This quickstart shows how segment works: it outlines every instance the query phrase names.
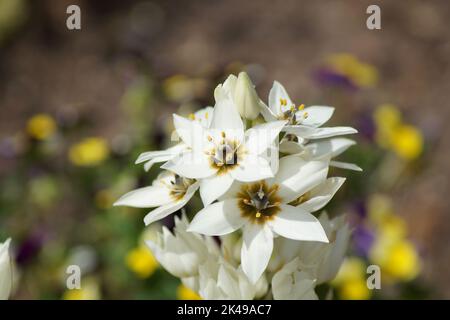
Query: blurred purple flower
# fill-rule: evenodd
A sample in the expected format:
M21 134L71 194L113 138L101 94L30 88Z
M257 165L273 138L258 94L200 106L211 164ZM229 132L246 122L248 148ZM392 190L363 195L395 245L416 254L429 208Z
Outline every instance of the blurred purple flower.
M352 237L353 241L353 247L356 253L361 256L366 257L367 257L372 246L375 238L373 231L360 224L354 229Z
M360 134L365 138L372 142L374 140L376 128L371 114L365 113L361 115L360 115L357 120L357 127L359 134Z
M334 71L326 68L320 68L313 73L313 78L319 86L335 86L342 87L349 90L354 91L358 89L351 81L349 78Z
M31 261L34 257L38 254L47 238L44 232L38 231L30 234L21 244L18 248L17 252L16 261L18 265L24 265Z

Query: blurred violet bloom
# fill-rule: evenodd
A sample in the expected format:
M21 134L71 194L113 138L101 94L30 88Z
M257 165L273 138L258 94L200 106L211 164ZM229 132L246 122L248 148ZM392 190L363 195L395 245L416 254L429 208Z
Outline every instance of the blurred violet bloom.
M342 87L351 91L356 91L358 88L352 82L349 78L332 70L325 68L320 68L313 73L313 78L319 86L333 86Z

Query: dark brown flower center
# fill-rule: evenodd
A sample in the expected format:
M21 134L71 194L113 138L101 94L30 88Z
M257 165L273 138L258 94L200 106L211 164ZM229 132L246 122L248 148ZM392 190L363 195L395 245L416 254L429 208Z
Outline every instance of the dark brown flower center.
M173 178L168 185L168 187L170 190L170 194L172 198L176 201L181 200L184 196L186 194L187 190L194 182L194 181L195 180L182 177L176 174L175 174Z
M265 181L261 181L250 184L243 185L237 195L238 201L238 205L241 211L241 215L249 219L254 223L262 224L271 219L280 211L281 199L277 194L278 189L278 185L273 185L269 187Z

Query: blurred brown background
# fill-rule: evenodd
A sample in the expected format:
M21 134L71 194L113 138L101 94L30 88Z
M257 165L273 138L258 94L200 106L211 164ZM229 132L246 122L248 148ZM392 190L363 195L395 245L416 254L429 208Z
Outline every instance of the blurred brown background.
M311 71L330 53L349 52L378 68L381 78L375 103L392 102L404 111L409 121L421 127L433 143L427 146L429 153L423 162L424 170L408 184L395 189L396 210L408 221L411 235L422 247L425 264L425 276L445 298L450 298L450 274L448 270L450 259L450 203L449 199L450 137L450 64L450 3L446 1L264 1L220 0L200 1L110 1L40 0L30 2L18 32L8 37L0 51L0 135L10 134L22 127L25 119L37 112L64 113L74 109L87 111L96 131L89 134L114 135L123 125L119 103L127 85L137 73L150 72L159 80L175 74L184 74L194 77L212 73L237 61L254 67L254 73L259 74L258 91L265 100L274 78L283 83L294 98L310 101L320 99L320 89L311 82ZM66 6L78 3L82 12L82 31L69 31L66 27ZM371 3L381 6L382 29L371 31L366 28L366 9ZM345 110L336 112L337 117L348 118L364 109L366 101L372 98L370 91L359 98L361 103L353 103ZM175 107L165 105L156 110L160 114L172 112ZM8 170L9 162L0 162L0 171ZM205 103L212 102L212 94Z

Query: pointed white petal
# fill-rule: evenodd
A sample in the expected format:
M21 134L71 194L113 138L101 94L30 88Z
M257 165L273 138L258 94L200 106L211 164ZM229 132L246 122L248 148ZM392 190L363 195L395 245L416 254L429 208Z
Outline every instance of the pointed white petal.
M246 140L245 145L249 153L260 154L264 152L268 149L275 139L277 139L279 134L287 121L274 121L255 126L250 129L246 131Z
M145 187L134 190L127 193L117 200L114 204L114 206L127 206L139 208L144 208L155 207L163 205L174 201L170 195L170 190L166 187L162 185L152 185L154 186Z
M228 199L223 201L214 203L206 207L197 213L189 226L188 231L195 232L206 235L224 235L232 232L240 228L246 221L241 217L239 208L236 199Z
M261 107L261 113L266 122L276 121L278 119L276 115L271 111L271 109L264 104L262 102Z
M364 170L355 164L343 162L335 161L330 161L330 166L339 168L344 169L356 171L361 172Z
M241 257L242 269L253 284L257 282L266 268L270 259L273 249L273 235L269 227L264 225L261 226L249 223L245 227L243 233L243 239L244 239L241 251Z
M305 136L309 139L317 139L328 138L334 136L346 135L350 134L354 134L358 132L357 130L351 127L325 127L323 128L317 128L315 132L312 134Z
M292 102L288 94L283 86L278 81L274 81L273 85L269 93L269 107L273 114L277 115L281 115L283 111L283 108L289 109L293 103ZM287 103L286 102L286 106L282 107L281 104L281 99L285 99Z
M355 141L350 139L344 138L333 138L329 139L315 141L306 145L305 148L314 159L331 158L335 157L341 154L345 151L350 147L356 143Z
M269 224L272 228L274 232L281 236L294 240L329 242L325 232L318 219L306 211L299 208L288 205L281 205L281 212L279 212Z
M315 134L319 129L314 127L302 125L286 125L283 129L282 131L287 133L289 134L293 134L303 138L308 137Z
M196 146L201 143L203 139L205 134L204 129L198 122L192 121L173 113L173 119L175 128L177 133L184 143L188 146L192 148Z
M214 114L211 122L210 129L220 131L233 132L236 137L242 137L244 132L244 126L240 116L234 104L231 99L225 99L217 102L214 109Z
M301 208L309 212L313 212L317 211L321 209L332 199L334 195L337 191L342 185L346 179L341 177L331 177L333 178L328 178L325 182L319 185L310 191L310 199L301 204L297 207Z
M283 199L283 203L289 203L316 186L325 180L328 172L328 161L306 161L300 157L295 155L291 156L287 156L280 159L280 166L275 178L268 180L269 184L277 184L279 187L278 193Z
M144 164L144 169L145 171L149 171L154 164L157 163L165 162L173 159L177 155L167 155L163 156L155 157L148 161Z
M202 179L200 182L200 195L204 206L207 206L224 194L230 187L233 182L233 179L230 174L223 174L221 175L214 175L208 178Z
M181 176L194 179L199 179L208 177L215 174L217 170L211 166L208 159L206 155L200 152L189 151L191 152L186 152L178 156L177 158L170 161L161 166L161 168L172 171Z
M307 118L302 121L303 126L304 125L318 127L322 125L329 120L332 116L334 111L334 107L324 106L311 106L306 108L302 111L302 116L305 112L308 114Z
M262 157L252 154L247 154L239 165L230 172L231 176L237 181L248 182L260 180L268 178L273 177L273 173L270 165L268 161Z
M187 148L187 145L183 143L180 143L176 145L165 150L153 151L145 152L140 154L134 164L138 164L153 159L153 158L179 154L179 153Z
M166 204L155 209L148 213L144 218L144 222L146 226L156 221L160 220L182 208L192 197L198 188L199 186L199 182L196 182L187 189L186 193L182 199Z

